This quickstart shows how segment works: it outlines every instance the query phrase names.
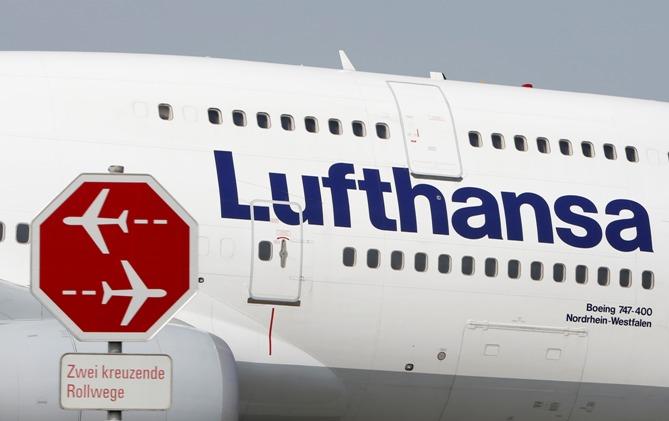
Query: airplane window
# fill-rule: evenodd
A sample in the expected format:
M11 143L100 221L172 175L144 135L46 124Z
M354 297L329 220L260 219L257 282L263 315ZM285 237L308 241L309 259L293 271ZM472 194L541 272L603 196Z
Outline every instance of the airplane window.
M462 259L462 273L466 275L473 275L475 270L474 263L474 258L471 256L464 256Z
M572 155L572 149L570 141L566 139L561 139L559 142L560 152L564 155L568 156Z
M526 139L524 136L516 135L514 138L515 148L519 151L527 151L528 147Z
M415 254L414 265L415 270L419 272L425 272L427 269L427 255L428 254L420 252L422 253L417 253Z
M497 264L497 259L493 258L487 258L485 261L485 272L486 276L491 277L497 276L497 269L498 271Z
M271 260L272 256L272 243L269 241L260 241L258 244L258 256L261 261L267 261Z
M295 126L293 117L291 115L283 114L280 119L281 119L281 125L283 129L287 131L291 131L295 130Z
M520 278L521 270L520 262L517 260L513 259L508 262L508 274L509 278L513 279L517 279Z
M387 124L383 123L376 123L376 132L378 137L382 139L387 139L390 137L389 128Z
M258 112L256 116L257 118L257 123L260 128L266 129L270 128L271 124L270 117L267 113L262 112Z
M159 117L163 120L172 120L173 118L173 111L171 105L164 103L162 103L158 105L158 109Z
M588 271L586 266L582 265L577 265L576 268L576 282L580 284L584 284L587 283L587 279Z
M366 136L366 133L365 126L364 122L357 120L352 122L352 127L354 135L358 137L362 137Z
M653 289L654 285L654 275L652 271L643 271L642 274L642 286L643 288L648 290Z
M208 117L209 121L213 124L218 125L222 124L222 114L220 110L221 109L213 108L209 108L208 111Z
M637 149L631 146L629 146L625 148L625 149L627 160L630 162L638 162L639 158L638 157Z
M380 265L380 255L379 250L375 249L369 249L367 252L367 266L370 268L378 268Z
M476 147L481 147L482 145L481 139L481 135L477 132L470 131L469 134L469 141L471 146Z
M565 265L560 263L556 263L553 267L553 278L555 282L564 282L566 278L566 272Z
M343 262L344 266L351 267L355 265L356 259L356 252L355 248L351 247L345 247L343 250Z
M4 223L0 222L0 241L3 241L5 236L5 227Z
M340 120L336 119L329 119L328 122L330 133L337 135L341 135L342 133L342 125Z
M610 160L615 160L617 157L615 146L611 144L604 144L603 146L605 157Z
M232 113L233 118L233 122L235 126L243 127L246 126L246 116L244 112L245 111L238 110L234 110Z
M501 134L495 133L491 135L492 144L495 149L504 149L505 145L503 136Z
M450 255L445 254L441 254L438 258L438 271L441 273L445 274L450 273L451 267L451 259Z
M621 269L620 272L620 286L623 287L627 288L631 286L632 282L632 277L631 270L627 269Z
M582 152L585 157L589 157L590 158L594 157L594 148L591 142L582 142L581 145Z
M604 286L605 286L609 285L610 277L610 273L608 268L604 267L599 267L598 270L598 277L597 281L599 285Z
M404 256L402 251L396 251L398 250L391 252L391 268L395 270L401 270L403 269L404 261Z
M547 139L543 137L539 137L538 139L537 137L537 147L540 153L546 154L550 153L550 147L548 139Z
M318 131L318 123L316 118L314 117L305 117L304 122L305 120L305 127L308 132L313 133L317 133Z
M16 234L16 239L18 243L25 244L29 242L30 238L30 225L26 223L20 223L17 225Z
M542 280L543 276L543 265L541 262L535 261L531 263L530 270L530 275L532 280L538 281Z

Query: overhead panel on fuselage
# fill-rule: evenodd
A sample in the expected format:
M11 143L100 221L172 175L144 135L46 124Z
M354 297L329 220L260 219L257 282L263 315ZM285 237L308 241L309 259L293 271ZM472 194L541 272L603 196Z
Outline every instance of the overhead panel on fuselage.
M388 82L389 86L393 93L401 118L408 165L412 175L417 177L462 180L462 168L457 141L449 105L440 88L433 85L398 82Z

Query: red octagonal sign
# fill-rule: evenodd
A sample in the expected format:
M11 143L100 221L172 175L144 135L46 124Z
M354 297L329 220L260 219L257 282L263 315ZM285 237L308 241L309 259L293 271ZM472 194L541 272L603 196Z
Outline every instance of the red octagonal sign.
M151 339L197 291L197 223L150 175L81 174L32 222L31 277L32 292L80 341L122 341Z

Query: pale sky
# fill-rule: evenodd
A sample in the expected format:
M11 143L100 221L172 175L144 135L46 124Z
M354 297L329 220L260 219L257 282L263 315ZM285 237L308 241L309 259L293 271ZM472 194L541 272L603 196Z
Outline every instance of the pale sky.
M0 50L52 50L134 52L206 56L330 67L339 67L337 49L345 49L358 70L421 76L427 76L429 71L442 71L451 79L517 85L530 81L537 87L627 96L669 101L669 86L665 77L669 70L669 59L665 45L669 39L669 2L650 0L526 0L468 0L464 1L426 0L395 1L391 0L236 0L0 0Z

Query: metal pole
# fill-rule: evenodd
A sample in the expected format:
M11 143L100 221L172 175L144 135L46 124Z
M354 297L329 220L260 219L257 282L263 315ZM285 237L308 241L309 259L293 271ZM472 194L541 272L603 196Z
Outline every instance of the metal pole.
M110 165L108 168L108 172L112 174L123 174L124 172L124 166L120 165Z
M119 354L123 352L122 347L122 342L108 342L108 353L113 354Z
M115 411L107 411L107 421L122 421L122 411L118 410L119 411L113 410Z
M122 346L122 342L118 341L119 342L113 342L109 341L108 344L108 354L121 354L123 351ZM122 421L122 411L118 410L107 411L107 421Z
M122 342L118 341L109 341L108 344L108 354L121 354L123 351ZM122 421L122 411L118 410L107 411L107 421ZM112 165L107 169L111 173L122 174L124 171L124 167L119 165Z

